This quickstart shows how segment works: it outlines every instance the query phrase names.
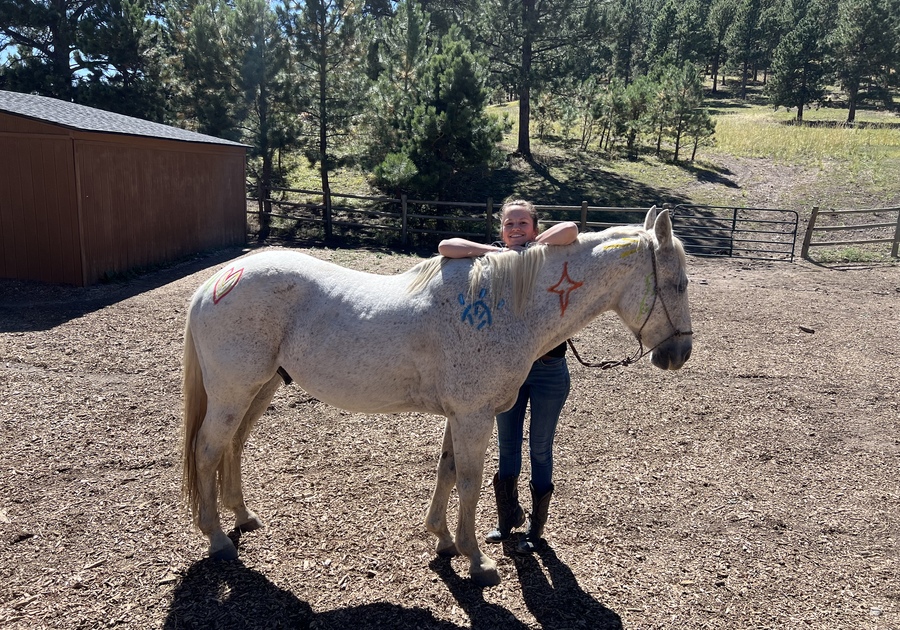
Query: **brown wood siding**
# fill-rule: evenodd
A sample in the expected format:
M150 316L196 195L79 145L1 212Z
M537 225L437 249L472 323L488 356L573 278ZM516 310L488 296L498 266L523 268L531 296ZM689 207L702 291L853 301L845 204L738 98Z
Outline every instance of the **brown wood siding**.
M82 273L76 207L74 161L70 137L42 133L38 135L0 133L0 277L36 280L59 283L82 284Z
M70 130L64 127L11 114L4 112L0 112L0 134L5 133L28 134L44 134L70 136Z
M85 260L85 281L89 284L103 278L177 259L195 252L244 242L246 237L246 220L244 199L245 155L244 148L161 141L152 139L108 137L98 140L99 134L84 134L83 138L76 137L76 153L79 171Z
M83 132L0 112L0 277L82 285L177 259L195 252L244 243L246 238L245 180L245 147L187 142L108 133Z

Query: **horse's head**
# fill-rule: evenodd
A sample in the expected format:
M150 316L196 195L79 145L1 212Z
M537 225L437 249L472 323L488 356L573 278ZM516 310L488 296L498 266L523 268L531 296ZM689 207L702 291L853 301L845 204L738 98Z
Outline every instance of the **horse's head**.
M680 369L689 358L692 350L692 335L687 288L686 261L682 244L673 234L672 225L668 209L658 213L655 206L646 215L644 226L651 241L645 254L649 260L646 267L648 272L643 283L637 283L633 290L625 292L617 310L624 321L636 336L645 349L650 351L652 364L662 369Z

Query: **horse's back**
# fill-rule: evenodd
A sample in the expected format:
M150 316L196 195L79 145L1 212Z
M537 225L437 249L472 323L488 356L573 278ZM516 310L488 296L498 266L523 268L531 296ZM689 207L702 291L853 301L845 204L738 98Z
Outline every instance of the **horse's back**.
M189 320L208 381L246 380L253 386L268 381L280 366L308 393L339 407L357 410L364 408L398 409L403 405L396 395L419 387L424 363L433 360L434 334L441 327L434 324L433 295L428 291L410 292L408 288L416 274L379 275L355 271L294 251L270 250L232 261L221 269L194 294Z

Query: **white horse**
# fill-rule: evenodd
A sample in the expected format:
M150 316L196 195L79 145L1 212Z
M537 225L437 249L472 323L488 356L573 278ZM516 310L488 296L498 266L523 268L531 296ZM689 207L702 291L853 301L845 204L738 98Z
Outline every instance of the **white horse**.
M573 335L604 311L614 310L645 347L652 349L651 362L662 369L679 369L690 356L692 343L684 254L666 210L657 215L655 207L648 212L643 225L583 234L571 246L542 246L458 261L435 257L400 275L386 276L353 271L292 251L269 250L232 261L205 283L192 297L185 330L183 490L200 530L209 538L209 556L233 560L238 552L220 525L216 493L235 516L235 528L245 532L261 527L261 520L245 505L241 484L241 455L248 432L267 407L280 383L295 380L310 395L339 408L363 413L426 412L447 416L435 488L424 526L438 538L437 554L468 556L472 580L484 586L500 583L495 561L480 551L475 532L475 510L482 484L483 464L496 413L509 409L534 360ZM450 492L455 484L460 499L455 540L448 528L446 515Z

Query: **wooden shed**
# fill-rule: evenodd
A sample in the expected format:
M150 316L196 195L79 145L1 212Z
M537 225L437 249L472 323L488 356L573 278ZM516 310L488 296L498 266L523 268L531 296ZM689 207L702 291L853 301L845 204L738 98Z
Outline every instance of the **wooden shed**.
M246 238L245 145L160 124L50 98L0 90L0 277L85 285L132 270L171 261L198 251L244 243Z

